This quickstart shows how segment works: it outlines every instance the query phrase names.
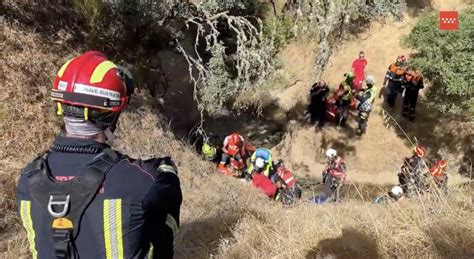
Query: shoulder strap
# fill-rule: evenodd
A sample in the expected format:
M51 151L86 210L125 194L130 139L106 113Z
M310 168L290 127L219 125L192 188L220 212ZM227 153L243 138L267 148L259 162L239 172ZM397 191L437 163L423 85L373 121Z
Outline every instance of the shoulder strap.
M30 164L27 175L31 196L49 217L53 235L52 237L56 258L75 258L74 240L79 230L81 218L83 214L98 192L104 180L106 174L110 169L114 165L120 160L121 156L110 148L106 148L99 154L84 168L80 175L69 181L63 182L56 181L49 170L47 162L47 153L43 156Z

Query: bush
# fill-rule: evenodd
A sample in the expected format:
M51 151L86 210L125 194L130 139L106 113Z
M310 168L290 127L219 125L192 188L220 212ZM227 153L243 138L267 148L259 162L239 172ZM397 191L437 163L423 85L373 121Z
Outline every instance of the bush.
M274 46L275 50L281 50L289 40L295 37L294 27L293 21L287 16L282 16L278 17L272 16L265 19L263 23L263 33L265 37L272 41Z
M454 115L467 114L464 112L468 111L470 117L474 116L474 72L473 68L474 64L474 30L474 9L471 8L464 11L460 12L459 25L459 31L439 31L439 21L437 13L429 13L424 15L418 22L409 35L402 40L404 44L413 48L416 50L416 54L412 55L410 63L419 69L432 84L428 89L426 101L427 105L443 113Z
M82 13L86 20L88 25L90 28L94 28L101 22L103 6L102 0L74 0L73 3L80 12Z

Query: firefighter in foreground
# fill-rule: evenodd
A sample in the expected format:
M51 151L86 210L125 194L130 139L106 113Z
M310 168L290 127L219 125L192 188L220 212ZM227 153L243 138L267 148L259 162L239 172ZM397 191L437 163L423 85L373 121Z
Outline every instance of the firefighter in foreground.
M133 159L112 149L106 142L112 138L120 114L124 109L133 92L132 77L128 72L118 67L99 52L89 51L65 63L55 77L51 96L57 107L57 115L64 115L65 133L56 138L49 149L26 166L22 171L17 188L17 202L22 222L27 234L30 250L34 258L172 258L174 253L173 244L179 225L179 217L182 194L175 164L169 157L151 159L146 161Z

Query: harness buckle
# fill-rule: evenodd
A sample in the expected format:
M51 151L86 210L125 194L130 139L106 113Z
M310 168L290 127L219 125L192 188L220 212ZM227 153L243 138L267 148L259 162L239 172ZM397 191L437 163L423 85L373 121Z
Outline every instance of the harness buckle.
M67 213L69 209L70 201L70 195L65 195L65 200L60 200L54 199L59 195L50 195L49 200L47 207L48 211L50 215L56 218L64 217ZM62 206L62 210L60 211L56 211L55 207L57 208L58 206ZM63 197L64 199L64 195L60 195Z

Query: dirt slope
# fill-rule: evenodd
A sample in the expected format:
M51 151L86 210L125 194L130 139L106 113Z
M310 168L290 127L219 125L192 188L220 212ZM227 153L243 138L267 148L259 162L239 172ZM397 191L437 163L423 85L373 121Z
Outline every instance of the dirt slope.
M337 129L332 126L328 126L321 132L303 122L301 115L308 101L307 96L310 86L313 82L311 76L313 60L309 55L314 52L315 44L302 45L295 42L287 46L281 56L285 65L285 70L299 80L295 85L278 94L276 99L281 109L293 111L297 114L289 127L289 131L283 141L274 149L277 156L285 158L302 177L319 177L324 161L322 152L329 147L334 147L345 157L349 164L350 172L349 180L357 182L367 182L384 184L397 182L396 171L399 167L403 157L411 155L410 144L405 135L401 134L399 128L387 128L382 110L383 99L376 99L375 108L369 120L367 134L360 138L355 136L355 124L350 125L348 129ZM343 80L343 73L350 71L352 62L357 56L360 50L365 50L368 63L366 74L375 76L376 86L380 91L387 66L401 54L410 54L411 50L401 46L400 41L401 37L409 32L417 19L407 15L403 22L374 23L362 33L352 36L338 47L337 51L331 57L321 79L326 80L333 89ZM422 114L419 121L412 123L403 121L397 115L395 118L409 134L411 139L415 136L430 149L431 154L435 154L439 149L439 142L435 143L434 138L423 138L425 129L433 129L437 122L433 117ZM458 137L463 144L469 146L469 137ZM455 174L451 182L462 181L461 177ZM401 106L399 103L397 109L389 112L399 115ZM447 162L454 168L454 158ZM420 110L420 113L429 113ZM353 122L357 119L352 117Z

